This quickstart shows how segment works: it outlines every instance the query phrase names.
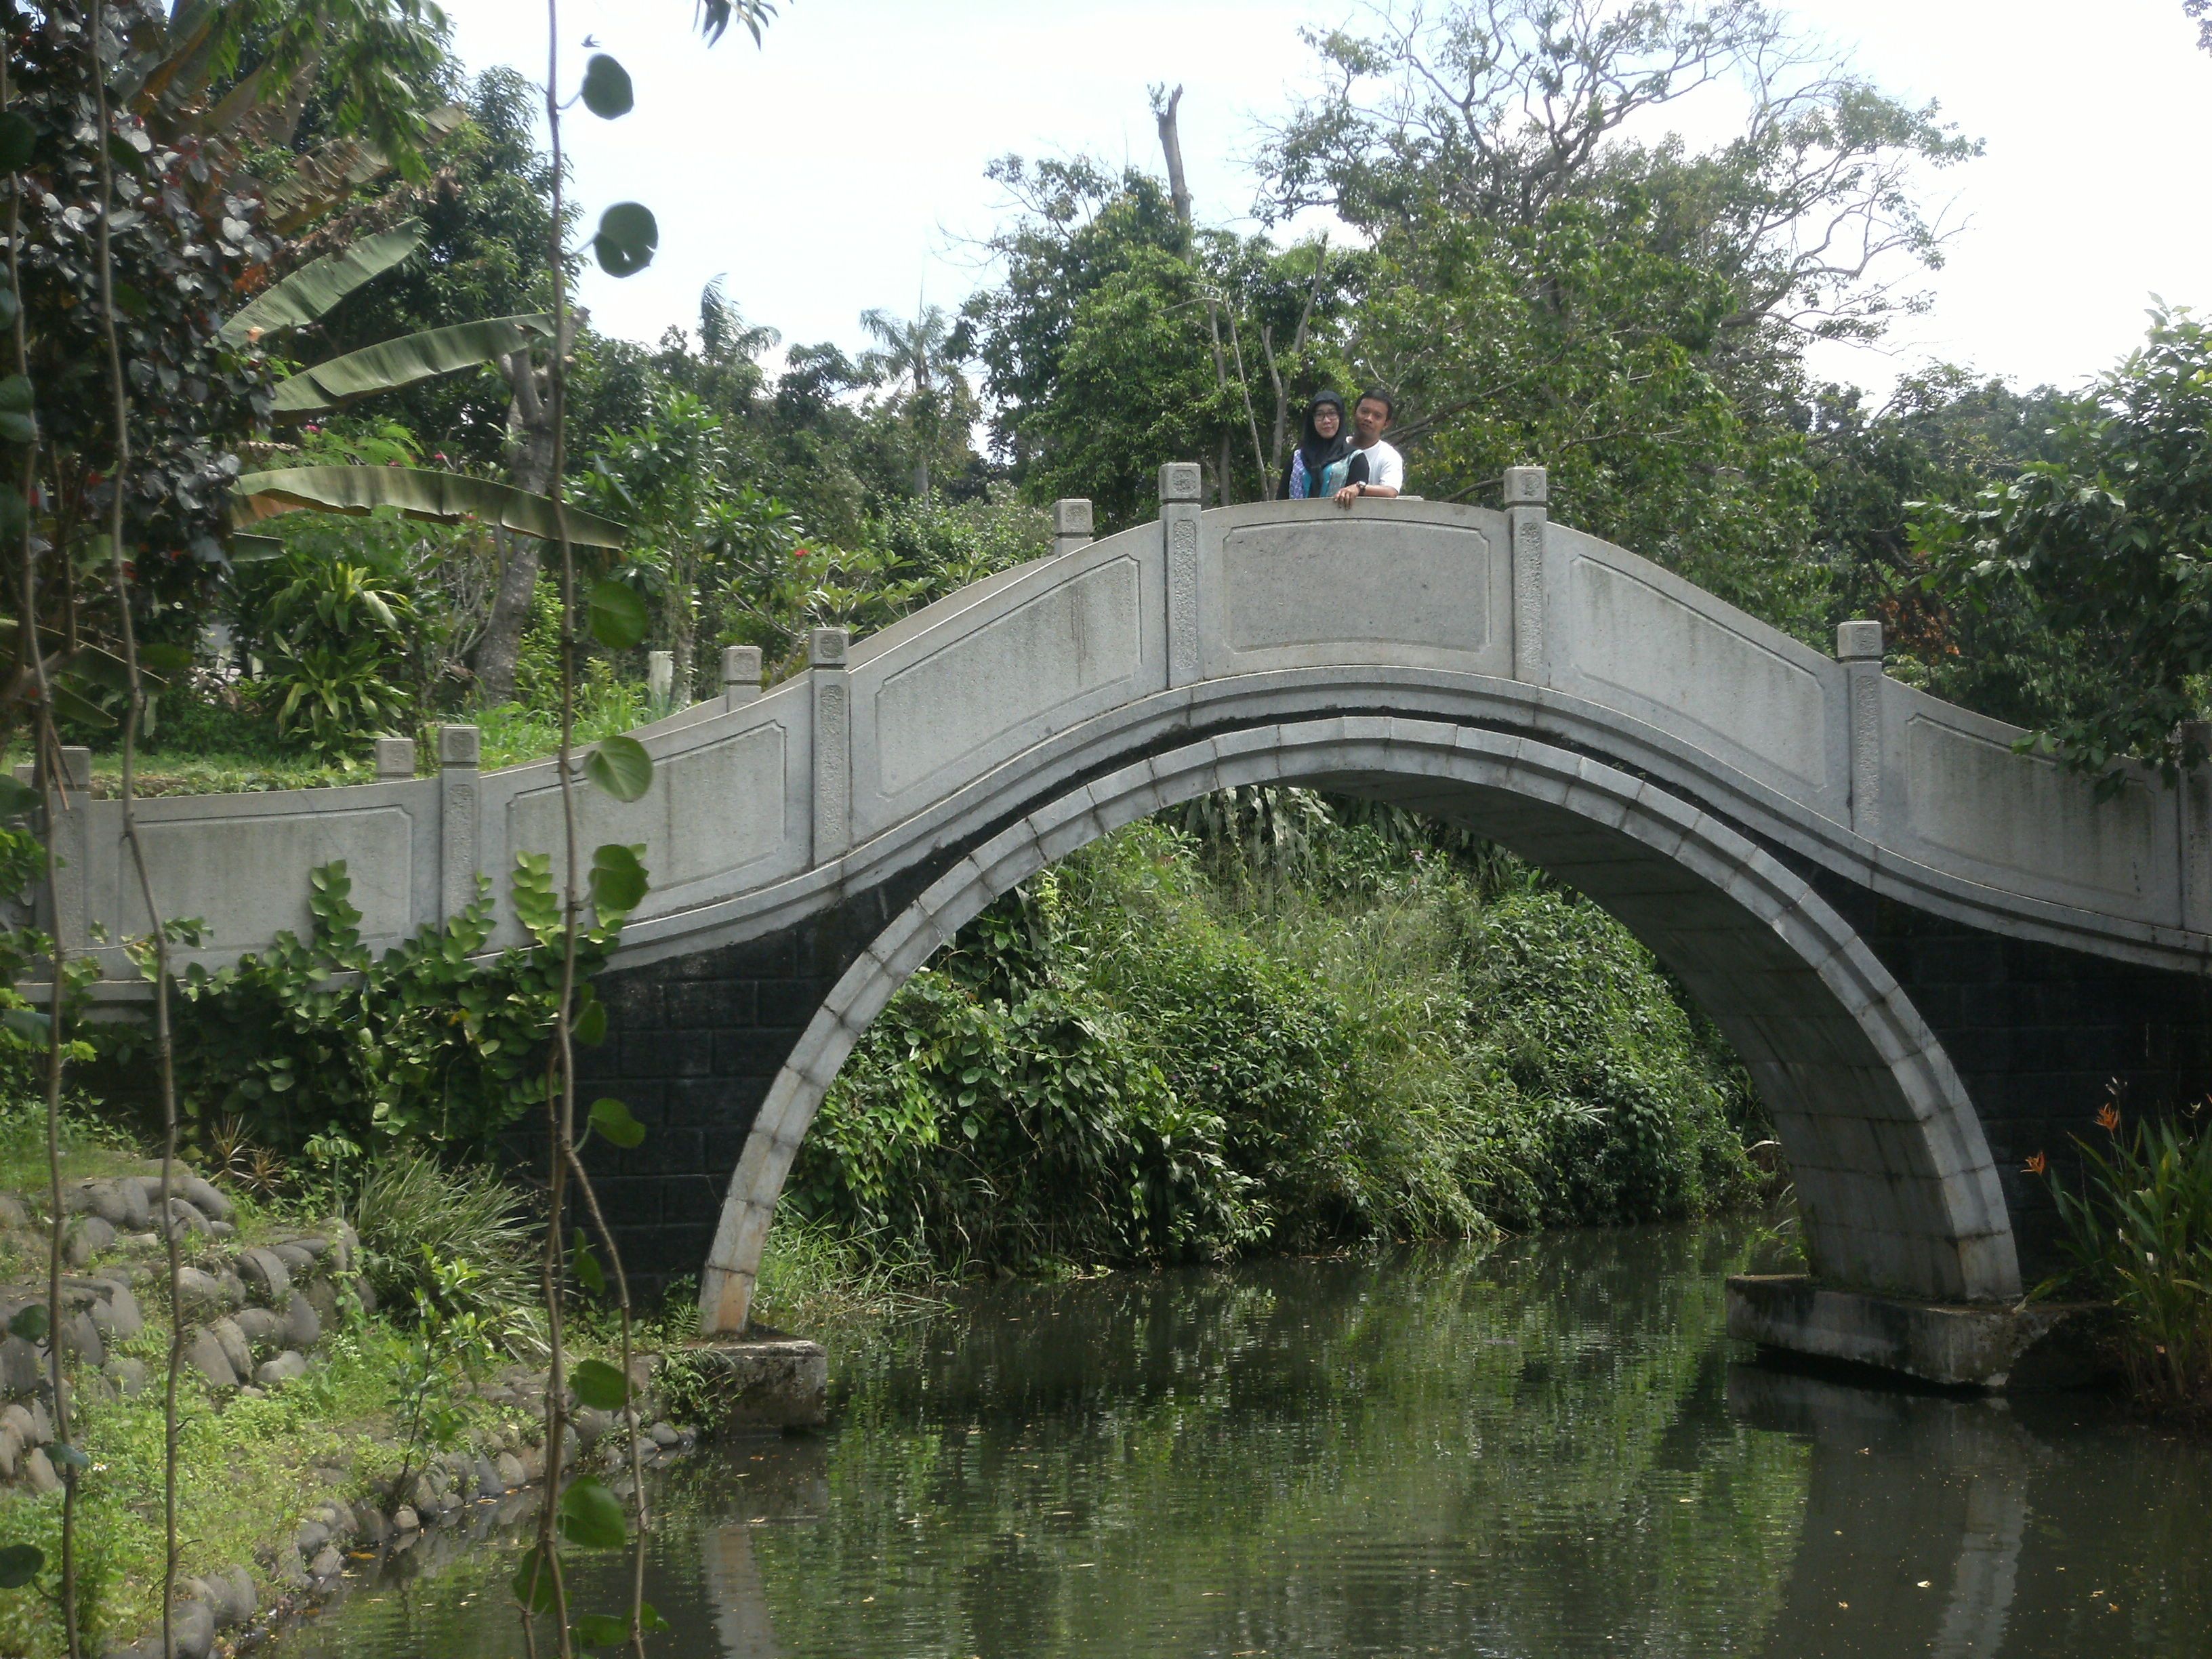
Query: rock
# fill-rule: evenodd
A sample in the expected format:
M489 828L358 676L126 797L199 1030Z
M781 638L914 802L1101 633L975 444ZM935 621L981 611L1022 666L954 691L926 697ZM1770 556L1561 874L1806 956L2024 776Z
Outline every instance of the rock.
M335 1578L342 1573L343 1563L343 1558L334 1545L326 1545L316 1554L308 1570L315 1578L320 1580Z
M231 1616L228 1621L230 1626L246 1625L251 1621L257 1609L257 1594L252 1578L244 1566L239 1565L219 1576L219 1581L226 1585L229 1592L225 1602L226 1610Z
M683 1437L673 1425L664 1420L656 1422L651 1426L649 1432L653 1442L664 1449L678 1446L682 1442Z
M25 1474L33 1491L41 1495L47 1495L61 1491L62 1483L43 1449L33 1448L27 1453L23 1460Z
M134 1180L115 1182L115 1189L121 1201L124 1213L120 1220L110 1214L106 1218L120 1228L134 1233L143 1233L152 1227L153 1206L143 1186Z
M192 1267L181 1267L178 1277L178 1296L187 1315L220 1310L225 1304L222 1290L214 1277L202 1270Z
M0 1425L0 1479L14 1480L19 1473L24 1450L22 1437L12 1425Z
M80 1312L69 1316L64 1323L61 1334L63 1352L80 1358L86 1364L96 1368L105 1363L106 1353L105 1346L93 1321L87 1313Z
M506 1489L506 1485L501 1479L495 1467L489 1459L479 1455L475 1463L474 1492L477 1497L489 1498L499 1497Z
M424 1514L433 1514L439 1509L439 1493L426 1474L416 1478L410 1493L410 1507L416 1511Z
M195 1206L181 1197L173 1197L170 1202L171 1230L190 1236L195 1234L205 1237L213 1237L208 1219ZM164 1231L157 1219L155 1231Z
M545 1464L544 1455L541 1446L531 1445L524 1448L516 1455L527 1482L534 1483L544 1477Z
M211 1328L204 1328L194 1334L186 1349L186 1363L201 1375L211 1387L219 1389L234 1389L239 1384L239 1375L231 1364L223 1345Z
M421 1523L417 1512L413 1507L404 1504L395 1510L392 1517L392 1524L396 1531L402 1534L409 1534L419 1530Z
M173 1183L173 1191L179 1192L210 1219L228 1222L234 1218L234 1208L231 1201L210 1182L195 1175L185 1174Z
M255 1302L275 1310L283 1310L290 1300L291 1286L289 1270L275 1251L254 1246L239 1253L237 1259L238 1269Z
M103 1299L95 1301L89 1311L94 1327L108 1342L127 1340L142 1334L144 1325L143 1313L126 1280L111 1279L104 1281L109 1294Z
M29 1410L21 1404L10 1404L0 1410L0 1426L14 1427L22 1445L27 1446L38 1443L34 1421Z
M227 1308L232 1310L242 1309L246 1304L247 1296L243 1282L236 1273L224 1267L214 1275Z
M243 1400L260 1400L267 1397L265 1390L249 1382L242 1385L238 1390L237 1398Z
M528 1484L529 1477L523 1462L513 1452L501 1452L495 1466L502 1490L512 1490Z
M314 1305L305 1294L295 1291L290 1297L286 1312L286 1328L289 1345L303 1351L313 1347L320 1340L323 1332L323 1322Z
M287 1244L276 1248L298 1249L311 1261L320 1259L330 1249L329 1241L320 1237L311 1235L303 1235L289 1241Z
M296 1352L288 1349L259 1366L254 1374L257 1382L265 1388L273 1388L297 1379L305 1375L308 1368L306 1359Z
M338 1325L337 1292L336 1287L327 1280L316 1279L309 1282L298 1292L315 1311L321 1327L326 1331Z
M295 1533L295 1545L302 1559L308 1559L331 1540L332 1534L327 1524L319 1520L310 1520L302 1523Z
M148 1371L144 1363L135 1358L122 1356L111 1356L106 1369L124 1397L134 1397L143 1392L147 1383Z
M230 1223L218 1220L209 1222L210 1235L219 1240L226 1240L234 1237L236 1231L235 1226Z
M365 1275L356 1276L352 1285L353 1291L365 1314L373 1315L376 1312L378 1304L374 1291Z
M31 1225L29 1214L21 1201L12 1194L0 1194L0 1227L27 1229Z
M269 1247L270 1253L279 1260L295 1279L303 1279L311 1274L314 1266L315 1257L295 1243L287 1243Z
M30 1424L30 1443L42 1445L51 1443L54 1437L52 1425L43 1401L35 1400L31 1402L28 1411Z
M112 1247L117 1237L115 1227L100 1215L83 1216L70 1226L65 1236L64 1249L64 1261L71 1268L83 1268L96 1255Z
M10 1335L0 1339L0 1391L9 1395L27 1394L38 1387L42 1369L39 1350L21 1338Z
M250 1375L252 1368L251 1350L243 1333L234 1320L225 1317L213 1321L207 1328L220 1344L234 1371L241 1380Z
M170 1627L174 1652L179 1659L209 1659L215 1641L216 1624L213 1611L205 1602L196 1600L173 1604Z
M573 1413L571 1419L580 1443L587 1449L606 1435L612 1423L609 1413L594 1408L582 1407Z
M270 1566L271 1576L281 1584L295 1590L306 1587L309 1582L306 1566L296 1549L285 1548L276 1551Z
M65 1195L64 1207L74 1212L87 1212L108 1223L112 1228L119 1229L128 1224L131 1214L120 1182L96 1181L81 1183L81 1199Z
M373 1548L381 1548L389 1540L392 1532L392 1525L377 1508L365 1502L356 1506L355 1512L356 1532L364 1543Z
M250 1346L257 1352L273 1350L290 1346L288 1320L281 1314L268 1308L246 1308L233 1316L233 1322L245 1336Z

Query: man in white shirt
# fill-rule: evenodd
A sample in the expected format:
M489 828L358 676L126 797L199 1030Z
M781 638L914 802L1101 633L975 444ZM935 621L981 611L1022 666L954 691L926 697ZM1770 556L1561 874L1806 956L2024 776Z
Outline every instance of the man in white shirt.
M1364 479L1346 483L1333 498L1340 507L1349 508L1361 496L1391 498L1401 493L1404 478L1404 462L1400 452L1382 439L1394 416L1392 399L1380 391L1371 391L1359 398L1353 415L1355 456L1365 458Z

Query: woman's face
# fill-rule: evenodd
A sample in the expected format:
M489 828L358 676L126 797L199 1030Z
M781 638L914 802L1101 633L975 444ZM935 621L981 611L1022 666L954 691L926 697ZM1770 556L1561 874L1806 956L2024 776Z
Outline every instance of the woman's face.
M1315 410L1313 416L1313 425L1316 434L1324 439L1333 439L1341 428L1341 412L1334 404L1319 405Z

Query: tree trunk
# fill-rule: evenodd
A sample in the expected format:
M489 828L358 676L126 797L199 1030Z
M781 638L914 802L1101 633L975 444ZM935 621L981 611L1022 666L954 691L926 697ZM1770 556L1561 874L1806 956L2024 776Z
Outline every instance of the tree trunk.
M1180 85L1163 100L1158 88L1154 88L1154 106L1158 132L1165 158L1172 203L1178 220L1187 227L1191 222L1191 199L1187 183L1179 139L1177 109L1183 89Z
M514 701L520 647L532 615L542 546L535 538L495 530L494 541L501 556L500 577L485 629L475 649L473 662L478 706L489 707ZM542 395L541 375L526 347L501 362L511 391L508 425L510 437L509 481L519 489L542 495L550 487L554 443L550 401Z

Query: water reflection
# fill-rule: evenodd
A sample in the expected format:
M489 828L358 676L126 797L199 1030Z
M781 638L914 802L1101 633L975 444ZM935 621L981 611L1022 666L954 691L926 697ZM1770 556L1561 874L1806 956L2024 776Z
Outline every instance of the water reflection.
M1373 1655L1990 1656L2205 1652L2212 1595L2201 1556L2212 1474L2205 1443L2088 1415L2076 1401L2036 1407L1878 1392L1745 1365L1723 1334L1718 1280L1744 1251L1726 1229L1579 1235L1474 1250L990 1291L842 1361L839 1425L824 1437L732 1445L667 1476L649 1595L676 1626L656 1652L755 1659L843 1656ZM520 1655L489 1559L385 1588L277 1650L298 1656Z

